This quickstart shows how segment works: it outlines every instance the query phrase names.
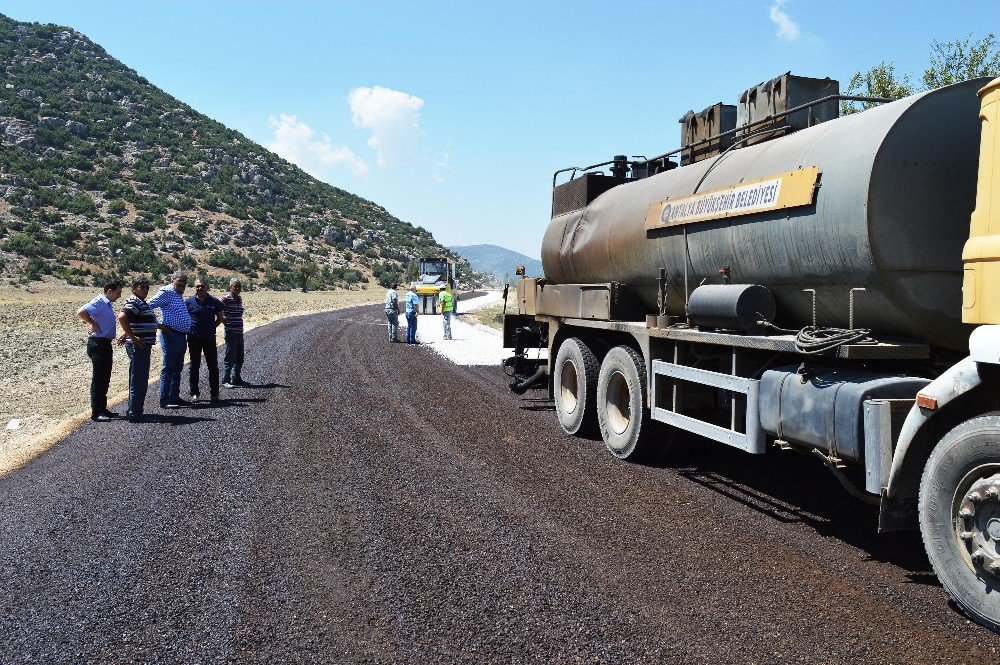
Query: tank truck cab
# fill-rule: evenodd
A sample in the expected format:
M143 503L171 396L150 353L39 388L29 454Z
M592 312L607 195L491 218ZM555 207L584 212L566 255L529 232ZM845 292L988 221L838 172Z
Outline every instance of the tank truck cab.
M1000 81L976 80L894 101L840 95L836 81L783 75L745 90L732 107L720 103L682 117L682 147L652 158L618 156L609 162L560 170L553 177L552 219L541 248L545 277L518 280L518 313L505 319L504 344L517 350L506 366L514 376L513 391L547 387L560 424L567 433L599 432L610 454L627 461L663 452L674 435L684 431L755 454L790 449L806 452L823 463L853 497L879 506L879 531L919 528L934 570L957 605L979 623L1000 631L1000 266L1000 147ZM882 104L838 119L842 100ZM526 359L530 347L548 348L548 360L534 364ZM932 164L926 154L945 156Z

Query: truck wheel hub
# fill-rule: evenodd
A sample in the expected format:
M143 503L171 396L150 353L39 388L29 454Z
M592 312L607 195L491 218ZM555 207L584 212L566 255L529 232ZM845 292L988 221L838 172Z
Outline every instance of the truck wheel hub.
M1000 474L994 474L973 483L962 498L955 522L955 531L968 563L977 574L987 574L1000 578Z
M615 371L608 381L606 407L609 425L615 433L621 435L627 430L631 419L631 395L627 379L621 372Z
M578 379L575 365L571 362L566 362L563 367L560 378L561 388L561 396L563 407L566 413L573 413L578 405L578 400L577 396L578 388Z
M1000 540L1000 518L993 518L988 521L987 527L987 531L990 537L995 541Z

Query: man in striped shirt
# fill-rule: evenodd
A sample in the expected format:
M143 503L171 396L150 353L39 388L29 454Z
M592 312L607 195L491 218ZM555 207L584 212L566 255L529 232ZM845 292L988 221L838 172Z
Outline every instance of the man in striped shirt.
M241 372L244 359L244 333L243 316L244 308L241 296L241 281L235 278L230 281L230 293L221 299L223 306L225 345L223 387L229 389L246 385L241 376Z
M160 338L163 362L160 378L160 407L174 409L190 403L181 399L179 395L181 375L187 343L187 335L190 331L193 323L182 294L186 288L188 277L187 272L177 271L172 276L171 284L160 288L159 292L147 303L151 309L161 309L162 321L160 327Z
M149 376L151 348L155 343L158 324L155 314L146 301L150 287L149 280L142 276L132 279L132 295L126 299L123 310L119 315L118 320L124 332L117 342L126 344L126 352L130 360L129 375L129 396L127 405L126 416L131 422L138 422L142 420Z

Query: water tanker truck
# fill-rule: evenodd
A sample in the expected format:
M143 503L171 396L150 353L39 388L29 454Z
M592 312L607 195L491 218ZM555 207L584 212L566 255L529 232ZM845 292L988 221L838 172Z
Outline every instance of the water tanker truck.
M742 92L736 105L717 104L683 117L681 148L652 158L619 156L603 164L559 170L553 178L552 216L541 247L544 277L518 280L518 312L505 318L504 343L516 351L506 363L515 393L547 387L561 427L570 435L598 431L612 456L630 460L664 451L675 434L684 431L758 456L776 448L803 451L824 463L852 496L879 505L879 531L919 528L931 563L947 593L967 615L994 630L1000 629L1000 159L1000 80L973 80L893 101L845 97L834 80L783 75ZM872 107L840 116L844 100ZM548 349L547 359L532 360L531 348Z

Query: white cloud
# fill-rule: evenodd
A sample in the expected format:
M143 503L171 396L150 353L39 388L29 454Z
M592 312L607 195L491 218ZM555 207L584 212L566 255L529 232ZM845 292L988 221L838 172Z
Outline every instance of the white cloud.
M278 118L270 117L269 122L275 132L275 140L267 145L269 149L285 159L297 165L315 177L321 178L333 167L346 166L356 175L367 178L371 172L367 163L346 146L334 147L329 137L325 134L320 138L316 138L311 127L297 119L295 115L280 114Z
M432 179L438 183L443 183L447 176L454 175L455 169L450 163L450 156L448 152L444 152L433 159L433 166L431 174ZM450 145L445 148L450 151Z
M782 40L792 42L798 41L802 33L800 27L782 8L786 4L787 0L775 0L770 8L769 18L778 27L777 37Z
M357 88L351 91L348 98L351 110L354 127L371 130L372 135L366 143L376 151L378 166L388 167L407 160L411 157L420 138L423 134L419 127L420 111L425 101L413 95L378 86Z

